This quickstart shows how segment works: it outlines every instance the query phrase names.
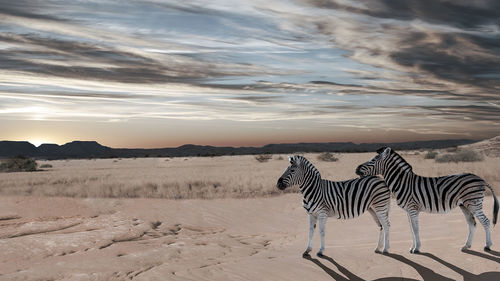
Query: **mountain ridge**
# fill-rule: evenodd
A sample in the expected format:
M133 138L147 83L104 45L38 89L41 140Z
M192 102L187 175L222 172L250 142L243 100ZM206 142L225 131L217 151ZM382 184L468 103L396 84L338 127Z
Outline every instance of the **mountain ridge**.
M363 143L357 144L350 142L296 143L287 143L269 144L259 147L246 146L242 147L219 146L187 144L177 147L155 148L113 148L102 145L95 141L73 141L62 145L54 144L42 144L37 147L26 141L0 141L0 157L4 158L9 157L22 156L49 159L113 158L122 157L178 157L201 156L241 155L264 154L280 154L302 152L372 152L383 146L390 146L398 150L427 149L437 149L472 144L481 140L463 139L451 139L449 140L439 140L404 142L386 143Z

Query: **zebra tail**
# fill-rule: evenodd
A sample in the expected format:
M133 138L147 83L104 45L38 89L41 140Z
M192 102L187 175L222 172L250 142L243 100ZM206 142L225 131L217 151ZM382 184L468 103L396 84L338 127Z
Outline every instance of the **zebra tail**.
M494 199L493 216L493 224L496 225L497 221L498 214L499 210L499 203L497 198L494 192L492 187L488 184L486 184L490 190Z

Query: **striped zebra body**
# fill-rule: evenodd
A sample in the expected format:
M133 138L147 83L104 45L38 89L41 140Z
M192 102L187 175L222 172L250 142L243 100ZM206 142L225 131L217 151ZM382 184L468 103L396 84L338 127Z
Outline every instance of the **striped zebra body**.
M321 239L321 246L318 255L321 255L324 249L324 228L327 217L334 217L338 219L349 219L357 217L368 210L380 228L379 241L375 252L387 252L389 245L388 241L389 237L389 223L388 216L390 209L390 192L384 181L376 176L360 178L337 182L322 179L318 170L305 158L301 156L294 156L290 158L290 165L281 177L279 178L277 186L282 190L289 186L298 185L303 196L303 205L309 216L309 239L307 248L303 255L308 255L312 245L312 239L316 223L318 220Z
M380 178L373 176L336 182L322 179L312 185L301 190L304 196L303 201L303 206L308 213L316 215L323 213L328 214L328 217L335 217L338 219L351 219L359 216L365 212L370 206L375 205L381 208L385 207L387 203L387 197L390 197L390 193L385 184Z
M402 157L390 148L383 148L378 151L378 155L371 160L357 167L356 173L361 176L368 176L381 174L395 197L398 205L407 211L414 240L411 252L419 252L420 242L418 231L418 212L439 213L446 213L459 206L464 214L469 226L469 235L463 250L470 248L476 225L474 215L478 218L486 230L486 251L492 246L490 235L490 224L488 219L481 210L486 187L490 188L494 198L494 212L493 223L496 224L498 209L498 201L491 188L483 179L473 174L466 173L437 177L423 177L413 173L412 168Z
M429 213L446 213L460 205L471 203L473 201L484 197L485 187L485 182L479 177L473 174L467 173L438 177L423 177L412 173L402 177L398 180L393 180L387 179L387 183L394 194L396 198L398 206L406 210L415 209ZM405 186L410 186L414 188L405 188Z

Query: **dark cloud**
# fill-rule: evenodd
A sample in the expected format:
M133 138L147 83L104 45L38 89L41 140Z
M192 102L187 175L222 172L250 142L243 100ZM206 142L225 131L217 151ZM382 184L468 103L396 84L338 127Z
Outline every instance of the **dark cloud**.
M341 4L334 0L305 0L304 2L319 8L325 8L350 12L378 18L404 20L413 20L418 19L426 22L443 24L466 28L476 28L484 25L493 24L500 24L500 19L499 15L500 7L500 2L496 0L472 1L430 0L410 0L404 1L382 0L366 0L360 1L354 5ZM360 3L365 7L358 7Z
M334 17L311 19L316 31L331 38L332 44L350 51L348 56L360 62L380 68L400 72L393 75L379 74L375 71L368 73L358 73L359 78L369 77L375 84L384 79L394 82L388 87L375 88L367 87L363 88L353 87L351 93L363 91L400 94L426 95L452 99L483 100L497 102L500 98L498 91L500 84L500 38L497 31L500 25L500 1L433 1L429 0L393 1L388 0L355 2L337 1L309 0L303 2L314 7L331 10L333 16L338 11L347 11L354 14L347 19Z
M0 51L0 57L2 61L1 68L30 72L60 77L71 78L87 79L128 83L166 83L170 82L181 83L200 84L210 78L232 76L238 76L255 75L259 70L254 69L251 64L238 64L226 65L197 60L180 55L163 54L161 61L138 55L135 53L120 51L105 45L93 45L88 43L50 38L46 38L30 34L21 35L3 34L0 38L2 42L23 44L32 48ZM88 67L75 64L69 66L43 63L35 59L45 59L64 62L82 61L95 63L108 64L110 67Z
M408 67L417 67L421 72L432 74L438 78L463 84L469 84L496 91L496 88L500 86L500 37L494 38L488 38L471 35L461 34L428 34L417 33L409 35L401 40L403 46L390 54L390 57L398 64ZM431 43L427 37L433 37Z
M184 1L176 3L159 2L147 1L141 1L142 3L153 6L158 8L167 10L168 11L173 11L171 10L182 12L203 15L228 16L228 12L222 12L218 10L208 8L198 4L189 3L188 1L184 2Z
M38 90L34 93L17 90L9 90L9 92L14 93L19 96L23 96L57 98L55 99L64 98L87 98L92 100L95 99L114 99L118 100L141 99L147 99L154 98L157 96L151 95L138 94L130 93L106 93L92 92L88 92L80 91L82 92L70 91L56 91Z
M279 100L282 99L282 96L272 95L239 95L241 96L234 97L231 99L243 101L247 101L259 104L269 104L270 102L274 102Z
M22 17L34 19L38 19L54 21L66 21L65 19L49 14L49 11L54 10L55 7L51 5L49 1L25 0L18 0L14 1L4 0L0 0L0 15L6 15Z
M185 74L181 77L166 74L169 68L159 66L154 64L141 66L140 64L136 64L128 66L124 66L122 62L120 67L97 67L71 66L67 66L41 63L35 62L25 59L11 58L12 52L5 54L5 52L0 52L0 59L2 62L2 68L7 69L35 73L38 75L46 75L58 77L95 80L128 83L155 83L178 82L187 82L191 79L201 78L203 77L189 77ZM21 51L18 55L22 55Z

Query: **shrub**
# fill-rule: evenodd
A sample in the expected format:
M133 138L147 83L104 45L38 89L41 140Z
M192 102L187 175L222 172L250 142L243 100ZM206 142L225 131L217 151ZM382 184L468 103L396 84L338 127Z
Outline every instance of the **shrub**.
M429 151L425 154L424 159L435 159L438 154L437 152L433 151Z
M266 162L271 159L272 159L272 155L270 154L261 154L263 155L259 155L255 156L255 159L259 162L261 163Z
M436 158L435 161L438 162L442 163L449 162L470 162L483 161L485 157L481 154L473 150L461 150L463 151L458 151L455 153L446 154Z
M31 171L36 171L37 169L37 165L36 161L30 158L28 158L20 156L20 157L11 158L3 160L1 164L0 165L0 171L5 172L10 172Z
M318 157L319 160L327 162L334 162L338 161L338 158L337 158L332 154L328 152L324 152L326 153L321 153Z
M50 164L43 164L39 167L42 168L51 168L54 167Z
M278 160L283 160L285 159L281 156L279 156L275 159Z

